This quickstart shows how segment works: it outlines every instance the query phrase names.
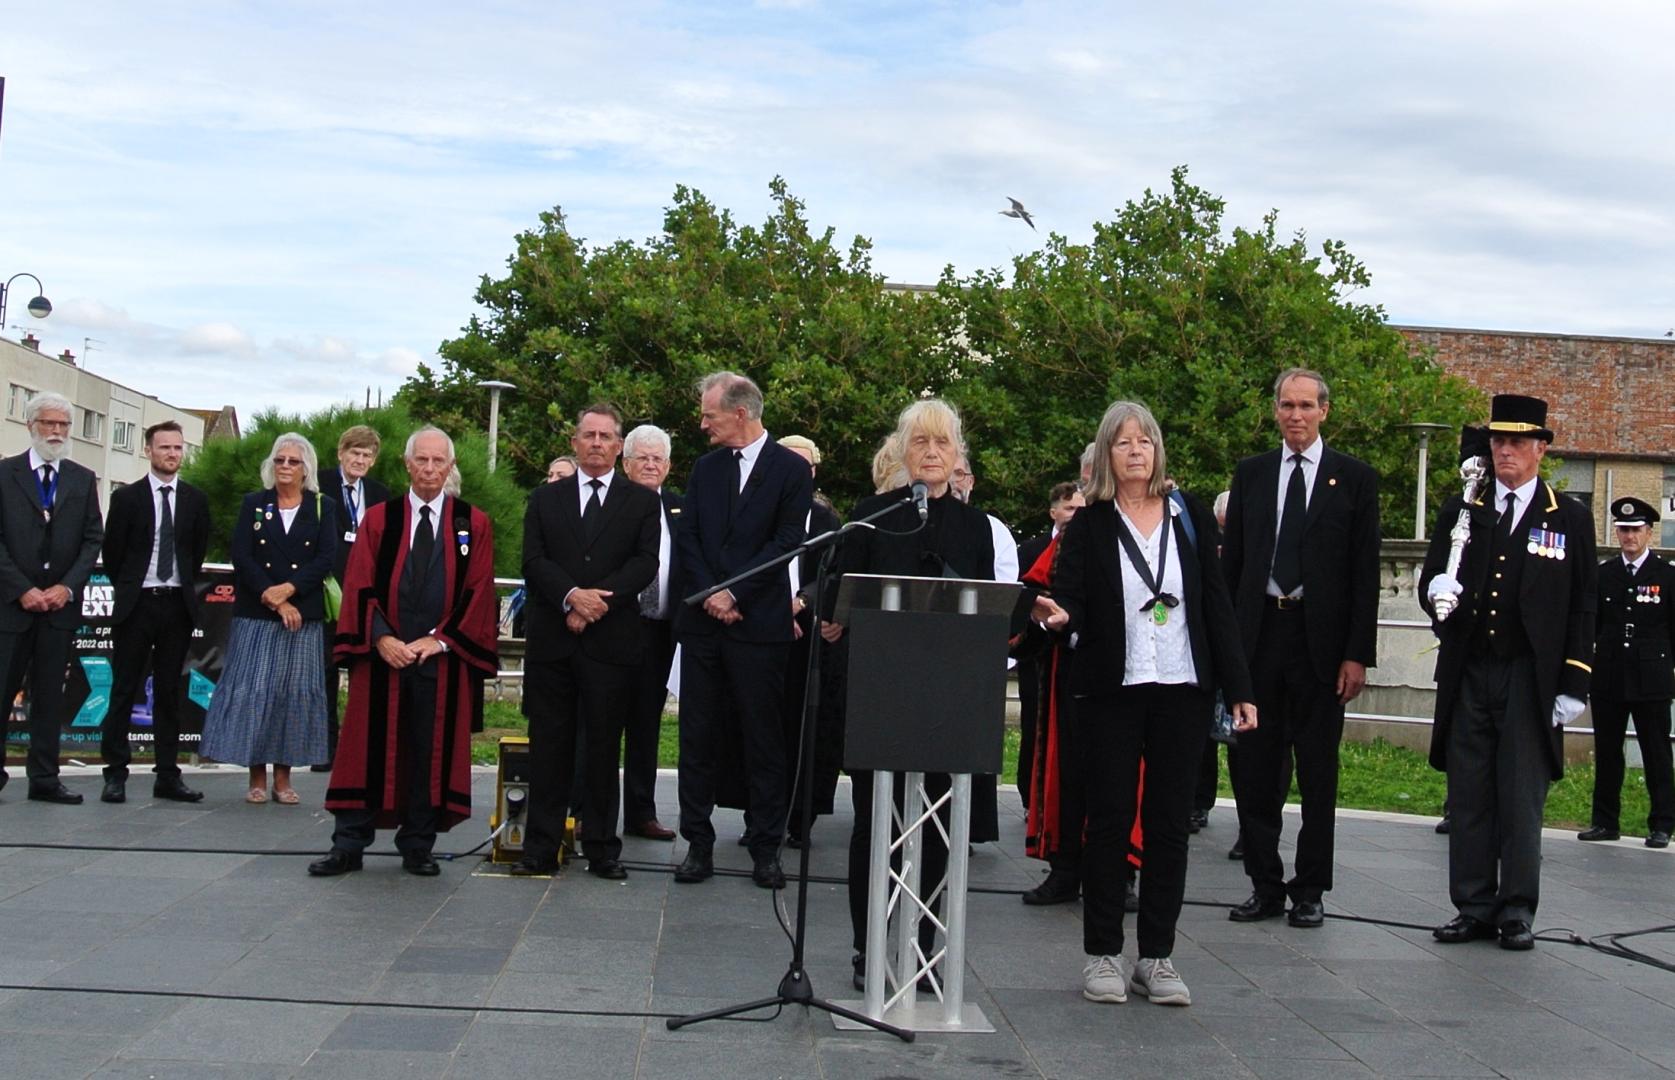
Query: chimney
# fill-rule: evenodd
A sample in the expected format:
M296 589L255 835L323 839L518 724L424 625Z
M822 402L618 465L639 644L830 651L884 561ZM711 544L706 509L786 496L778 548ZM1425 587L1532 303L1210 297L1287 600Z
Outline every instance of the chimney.
M32 332L27 332L20 343L24 346L34 351L39 352L40 339L35 336Z
M75 355L70 350L65 349L58 359L70 366L75 366Z

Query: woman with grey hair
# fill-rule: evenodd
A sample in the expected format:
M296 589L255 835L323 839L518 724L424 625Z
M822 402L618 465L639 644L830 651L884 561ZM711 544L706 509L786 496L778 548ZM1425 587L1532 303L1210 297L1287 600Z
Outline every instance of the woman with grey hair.
M316 452L305 436L291 431L280 435L260 468L265 490L245 495L235 526L231 549L237 594L222 673L205 719L200 754L214 760L247 766L250 776L246 802L268 802L267 765L273 763L272 801L293 806L301 800L289 781L292 766L329 762L324 674L324 580L332 573L338 533L335 500L321 497L316 483Z
M1046 626L1071 636L1069 691L1076 699L1077 749L1084 772L1087 821L1083 860L1084 927L1083 997L1096 1002L1122 1003L1130 988L1160 1004L1189 1005L1190 993L1171 961L1184 887L1195 775L1210 725L1215 689L1222 689L1239 731L1256 726L1251 683L1216 545L1215 521L1202 502L1168 488L1163 436L1151 412L1142 404L1120 401L1110 405L1099 426L1086 493L1087 503L1064 528L1050 596L1037 600L1035 614ZM1131 968L1123 955L1128 842L1137 814L1145 821L1144 870L1139 888L1138 959Z

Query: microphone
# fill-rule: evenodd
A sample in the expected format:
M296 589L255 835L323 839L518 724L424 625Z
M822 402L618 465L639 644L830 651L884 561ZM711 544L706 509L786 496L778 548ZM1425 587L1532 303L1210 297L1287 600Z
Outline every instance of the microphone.
M917 509L921 522L928 522L928 507L927 503L928 491L928 485L923 481L917 481L912 482L910 497Z

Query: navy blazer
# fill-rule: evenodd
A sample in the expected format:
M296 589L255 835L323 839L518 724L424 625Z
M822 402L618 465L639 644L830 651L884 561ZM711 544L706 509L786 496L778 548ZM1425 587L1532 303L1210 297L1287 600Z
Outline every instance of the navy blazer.
M333 571L341 583L345 575L349 556L353 544L342 541L355 527L347 508L343 504L342 495L343 479L340 467L335 466L319 471L318 478L319 488L324 497L338 502L339 540ZM384 485L369 475L362 479L363 500L357 509L359 517L363 517L370 507L389 500L392 492Z
M1062 531L1051 595L1071 616L1064 632L1077 635L1072 649L1069 689L1076 697L1107 695L1121 689L1126 667L1126 612L1144 598L1123 595L1121 533L1126 530L1112 500L1101 500L1078 511ZM1189 539L1180 517L1165 512L1172 530L1170 559L1180 558L1184 594L1177 612L1184 612L1199 687L1208 692L1220 689L1229 703L1253 701L1251 679L1235 621L1232 603L1214 546L1214 519L1201 502L1182 493L1196 533L1196 542Z
M325 619L322 582L332 574L338 541L337 501L306 490L290 531L284 529L274 488L245 495L234 528L231 551L236 586L235 617L279 620L279 614L261 603L261 595L269 586L289 582L297 587L290 601L307 621Z
M45 616L47 623L57 629L73 630L82 623L81 594L97 560L104 531L93 472L69 459L55 462L57 484L49 536L37 479L26 451L0 462L0 630L21 631L33 626L36 613L25 611L18 602L29 589L64 585L72 595L63 607ZM40 555L44 546L48 556L44 566Z
M793 638L788 574L768 571L734 585L732 590L742 621L724 627L697 605L685 605L684 598L787 553L802 542L813 491L813 473L805 459L770 439L766 440L728 519L729 490L735 475L731 448L720 448L697 459L683 497L682 522L675 536L678 587L672 587L672 602L678 606L675 624L677 636L720 633L737 640L756 642L790 642Z

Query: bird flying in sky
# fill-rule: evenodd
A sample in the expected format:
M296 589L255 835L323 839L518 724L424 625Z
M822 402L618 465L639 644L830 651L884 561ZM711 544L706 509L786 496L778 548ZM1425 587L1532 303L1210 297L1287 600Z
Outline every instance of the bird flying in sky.
M1008 197L1011 205L1010 209L1003 210L998 212L1002 215L1022 220L1033 229L1035 229L1031 215L1020 201L1015 198Z

